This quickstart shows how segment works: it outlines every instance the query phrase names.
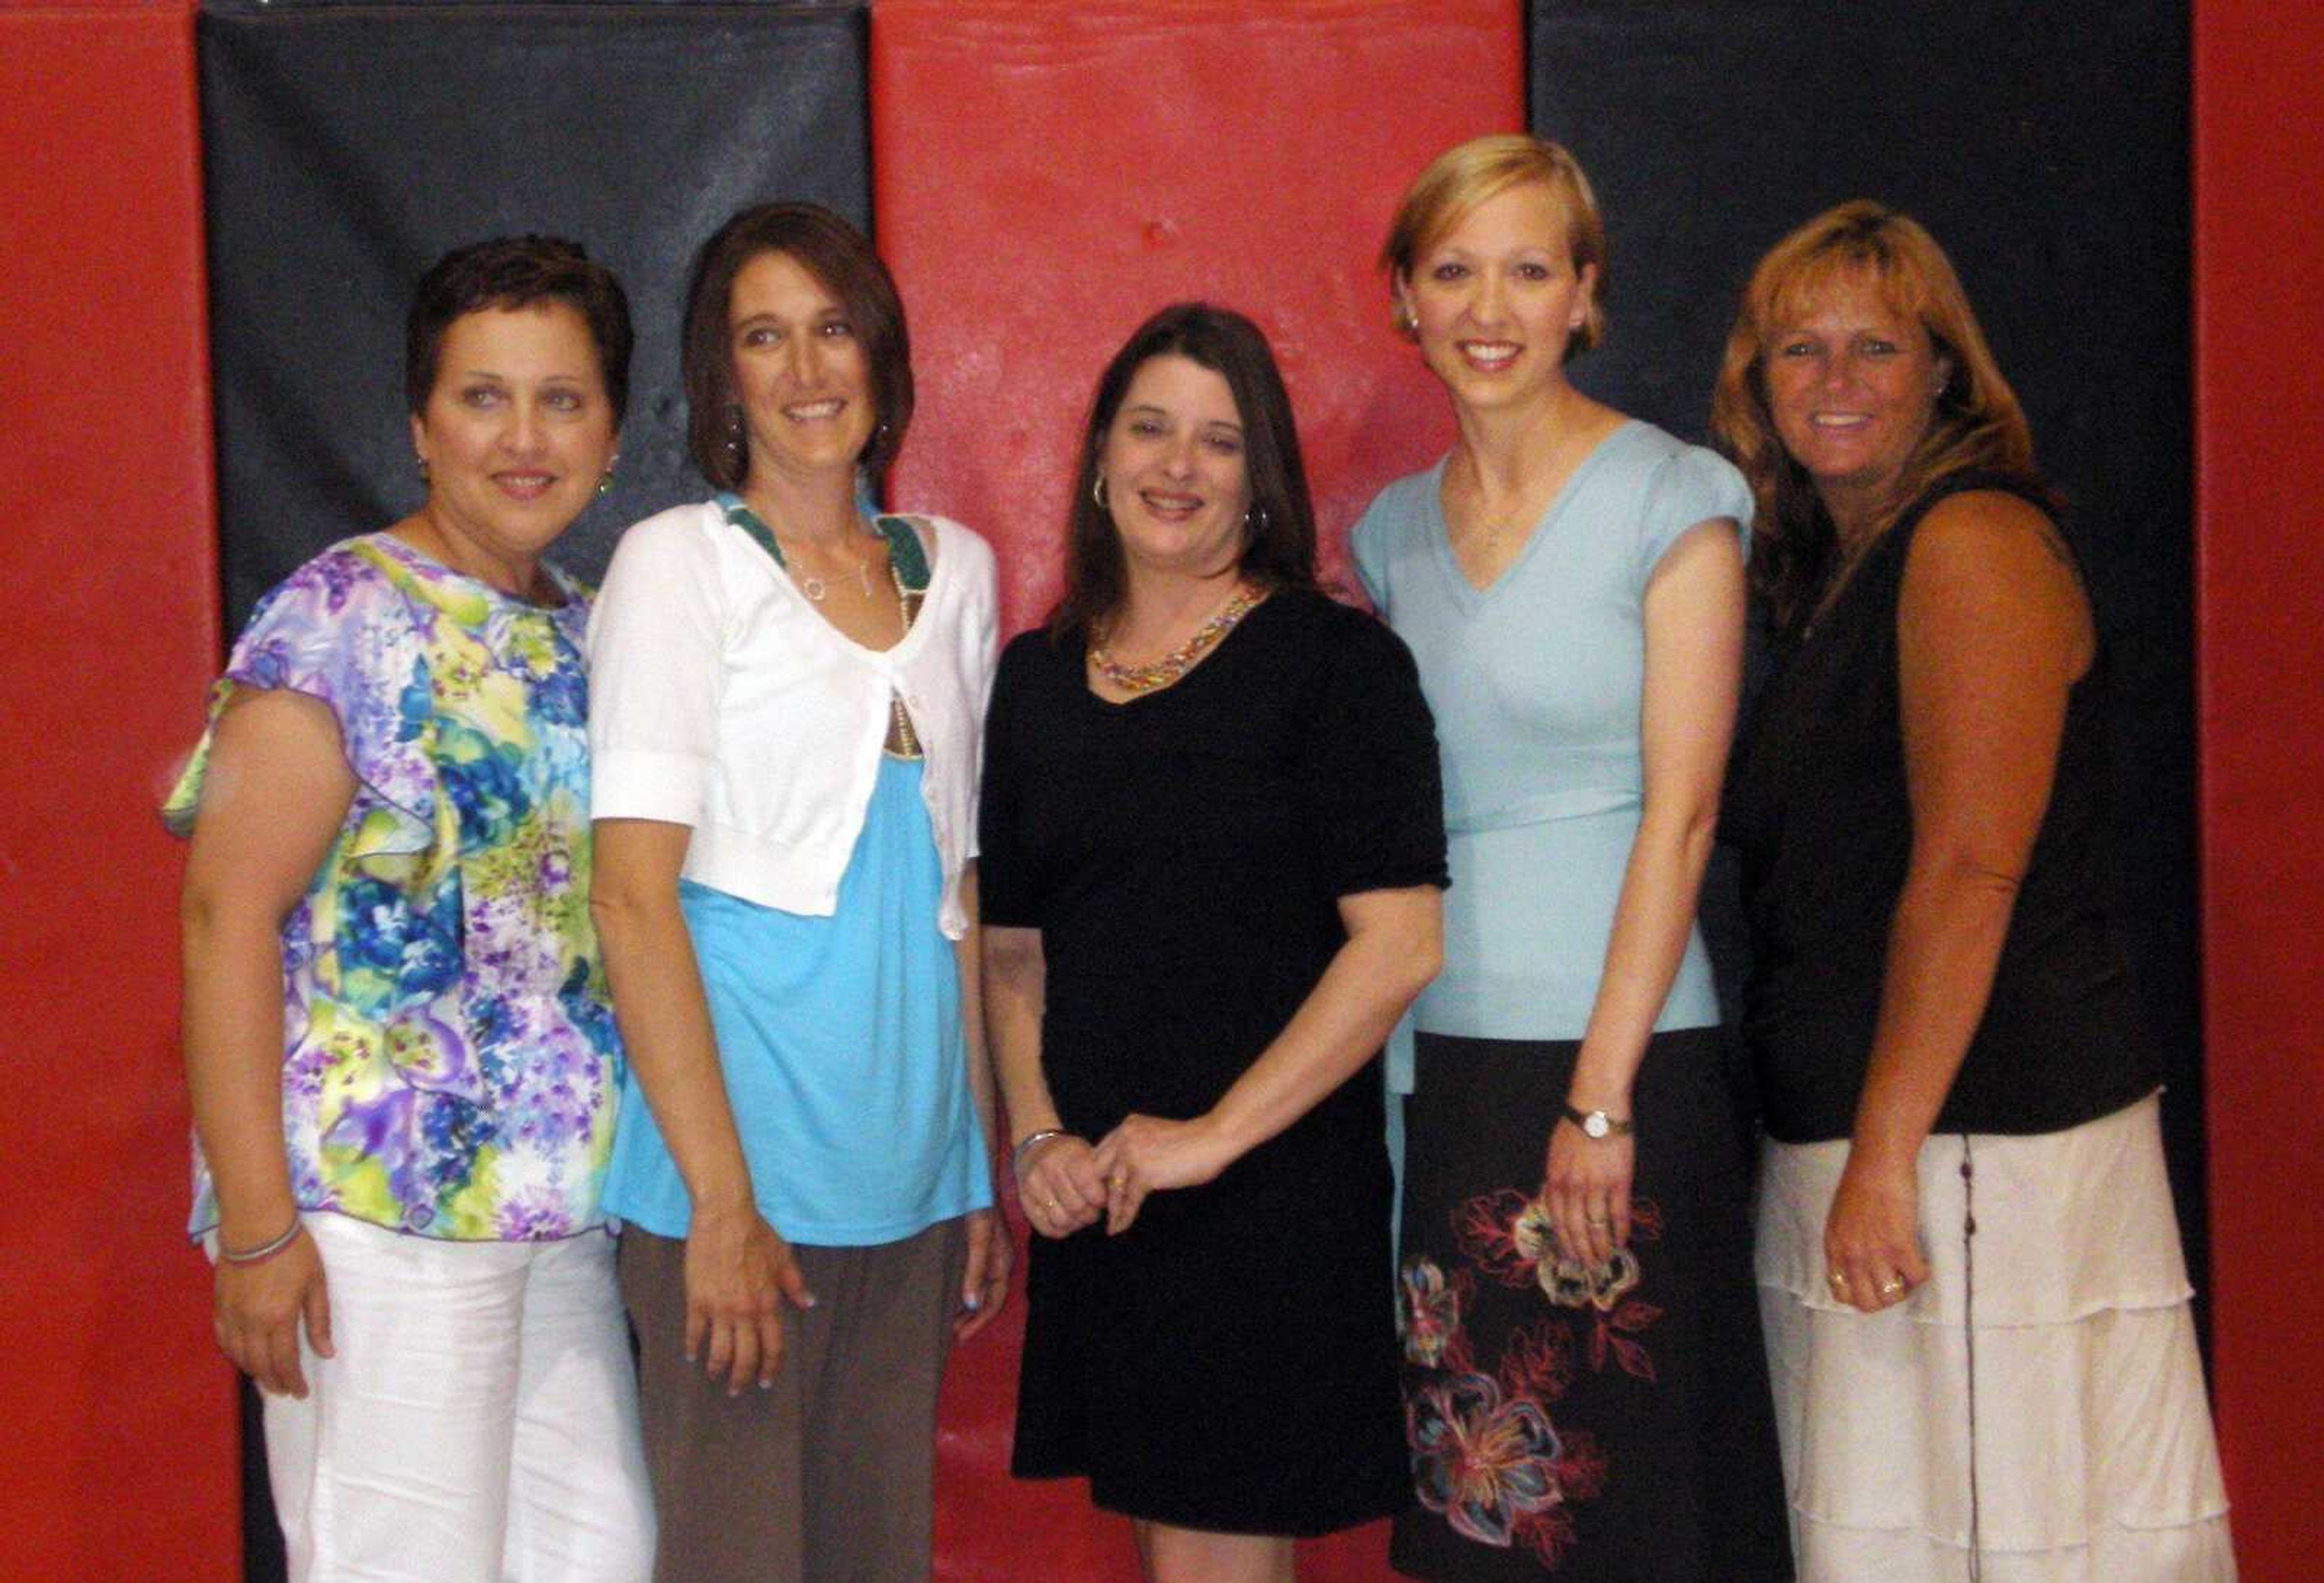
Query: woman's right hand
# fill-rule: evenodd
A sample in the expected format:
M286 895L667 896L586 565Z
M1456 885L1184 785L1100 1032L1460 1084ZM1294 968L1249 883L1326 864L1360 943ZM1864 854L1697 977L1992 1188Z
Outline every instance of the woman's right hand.
M785 1241L752 1204L732 1212L696 1208L685 1245L686 1359L701 1359L711 1379L725 1378L731 1396L754 1379L762 1389L772 1385L781 1359L782 1302L805 1310L816 1302Z
M1017 1186L1028 1223L1039 1234L1059 1239L1094 1223L1105 1211L1106 1192L1088 1141L1068 1133L1036 1141L1016 1162Z
M301 1364L300 1328L303 1321L308 1342L319 1358L333 1358L328 1299L323 1265L313 1239L302 1230L278 1253L254 1263L217 1262L214 1276L214 1333L224 1353L263 1391L302 1400L309 1393Z

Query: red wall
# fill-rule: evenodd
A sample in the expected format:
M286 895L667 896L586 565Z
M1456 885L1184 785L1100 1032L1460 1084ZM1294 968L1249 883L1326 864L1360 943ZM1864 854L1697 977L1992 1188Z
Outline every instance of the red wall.
M182 1243L185 1120L173 1035L175 853L151 813L217 653L199 201L189 0L0 7L0 577L12 600L0 651L0 1302L11 1360L0 1376L0 1576L76 1583L232 1578L237 1555L230 1378L208 1338L206 1274ZM1196 292L1251 310L1277 340L1300 413L1333 555L1363 499L1443 444L1441 401L1388 331L1368 262L1395 193L1428 152L1462 135L1521 121L1517 0L883 0L873 17L874 148L879 227L914 309L925 404L896 492L970 521L1008 555L1010 626L1035 620L1051 593L1074 426L1102 360L1151 307ZM2324 318L2324 245L2305 218L2324 182L2324 13L2252 0L2197 0L2195 127L2202 829L2217 1400L2246 1583L2304 1578L2324 1482L2311 1422L2324 1390L2324 1235L2310 1175L2324 1155L2324 1037L2313 1003L2324 953L2324 631L2312 438L2324 431L2324 374L2306 341ZM961 1356L944 1427L943 1576L1022 1583L1130 1576L1119 1525L1092 1520L1077 1486L1015 1487L1002 1478L1019 1314ZM1311 1577L1381 1578L1377 1531L1310 1551Z
M2199 701L2206 1050L2215 1396L2245 1583L2284 1583L2316 1577L2324 1464L2314 1445L2324 1385L2324 1218L2317 1210L2319 1170L2324 1165L2324 512L2316 502L2324 422L2324 365L2311 344L2324 319L2324 241L2312 218L2324 186L2324 8L2213 0L2196 5L2194 122Z
M875 230L912 313L920 414L893 483L898 502L943 510L983 532L1001 553L1005 624L1012 630L1035 622L1056 592L1061 536L1080 426L1101 366L1148 312L1183 297L1212 299L1250 314L1273 340L1297 410L1332 573L1344 572L1344 533L1376 488L1450 443L1442 394L1388 324L1386 282L1370 267L1398 194L1430 156L1453 141L1523 125L1519 7L1511 0L884 0L874 10L872 78ZM1093 1515L1082 1483L1012 1486L1004 1475L1023 1310L1019 1297L1001 1329L959 1355L951 1380L942 1446L940 1577L1080 1583L1135 1577L1122 1521ZM1383 1526L1304 1548L1313 1578L1386 1579Z
M0 1323L9 1358L0 1375L0 1576L44 1582L232 1578L239 1554L232 1382L208 1335L207 1271L179 1233L186 1210L186 1109L174 1040L176 855L153 813L173 754L189 744L215 654L215 571L197 132L188 5L0 10L0 556L8 612L0 630Z

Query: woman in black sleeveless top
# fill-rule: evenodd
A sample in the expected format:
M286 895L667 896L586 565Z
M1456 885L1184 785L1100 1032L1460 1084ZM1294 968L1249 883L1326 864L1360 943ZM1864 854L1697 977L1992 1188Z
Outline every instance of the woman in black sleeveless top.
M1767 1108L1757 1257L1802 1579L1974 1579L1989 1558L2011 1583L2103 1578L2113 1583L2233 1578L2224 1506L2156 1120L2157 1062L2144 1038L2106 892L2102 662L2080 578L2034 468L2030 434L1942 253L1913 220L1858 201L1811 220L1761 261L1729 337L1714 406L1716 428L1757 496L1751 576L1774 621L1779 662L1730 771L1724 829L1742 852L1755 965L1744 1018Z

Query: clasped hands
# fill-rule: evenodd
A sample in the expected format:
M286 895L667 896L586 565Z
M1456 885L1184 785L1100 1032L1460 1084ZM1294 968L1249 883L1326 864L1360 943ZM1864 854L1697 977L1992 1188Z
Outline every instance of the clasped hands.
M1074 1135L1061 1133L1032 1142L1017 1162L1018 1188L1029 1223L1039 1235L1062 1238L1104 1219L1108 1235L1120 1235L1133 1224L1147 1196L1156 1191L1197 1185L1213 1180L1231 1160L1231 1153L1209 1116L1179 1121L1132 1113L1094 1146Z

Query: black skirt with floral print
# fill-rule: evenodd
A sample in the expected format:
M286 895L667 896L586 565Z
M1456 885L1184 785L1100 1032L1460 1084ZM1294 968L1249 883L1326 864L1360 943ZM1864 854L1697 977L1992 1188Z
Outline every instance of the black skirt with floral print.
M1563 1583L1775 1583L1793 1577L1780 1468L1751 1261L1747 1125L1715 1028L1655 1035L1633 1089L1637 1130L1631 1241L1602 1265L1561 1259L1539 1196L1548 1137L1571 1080L1578 1043L1418 1035L1416 1091L1409 1100L1399 1264L1406 1429L1418 1504L1397 1522L1391 1560L1401 1573L1427 1579L1558 1579Z

